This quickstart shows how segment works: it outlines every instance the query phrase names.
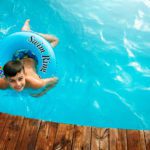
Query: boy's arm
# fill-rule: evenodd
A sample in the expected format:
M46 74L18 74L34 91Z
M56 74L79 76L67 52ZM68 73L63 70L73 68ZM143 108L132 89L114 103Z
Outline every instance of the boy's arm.
M32 78L28 78L27 81L29 83L29 87L36 89L42 88L42 87L51 85L55 85L57 83L58 79L59 78L54 77L53 78L39 79Z
M50 85L47 85L44 90L39 93L35 94L29 94L33 97L38 97L43 96L46 92L47 94L47 90L48 91L56 85L54 84Z
M5 79L4 78L0 78L0 89L4 89L8 88L8 85Z
M44 83L44 87L45 86L55 85L58 81L58 78L57 77L54 77L50 78L42 79Z
M58 83L58 78L54 77L53 78L49 78L37 80L38 79L32 79L32 81L30 81L30 87L36 89L40 88L45 87L42 92L41 92L37 94L33 94L30 96L37 97L44 95L44 94L49 90L56 85L57 81Z

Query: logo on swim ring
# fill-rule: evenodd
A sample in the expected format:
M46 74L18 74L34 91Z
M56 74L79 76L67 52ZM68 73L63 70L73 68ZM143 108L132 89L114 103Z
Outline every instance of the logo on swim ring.
M28 41L36 46L41 53L45 52L45 50L43 46L43 43L38 42L35 38L36 37L32 36L28 39ZM50 61L50 56L46 55L42 55L41 59L42 57L42 69L41 67L40 71L45 72L46 72L48 65L48 64Z
M4 77L4 73L2 67L0 65L0 78Z

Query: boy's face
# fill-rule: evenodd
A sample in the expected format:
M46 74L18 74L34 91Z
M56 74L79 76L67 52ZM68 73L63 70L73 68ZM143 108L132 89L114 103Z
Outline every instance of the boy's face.
M17 91L22 91L24 89L26 82L25 78L25 74L23 70L22 71L17 73L16 76L11 77L7 77L7 81L8 81L10 87Z

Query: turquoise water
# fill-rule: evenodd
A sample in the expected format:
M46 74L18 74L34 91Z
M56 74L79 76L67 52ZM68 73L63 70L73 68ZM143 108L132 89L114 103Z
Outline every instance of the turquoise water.
M0 37L1 39L10 34L19 31L24 22L27 18L31 18L31 29L37 32L56 34L60 41L59 45L54 49L57 60L57 75L59 78L59 82L56 87L40 98L33 98L28 95L28 90L18 93L11 90L0 91L0 112L4 112L17 115L25 116L31 118L36 118L44 120L74 124L102 127L107 127L133 129L150 129L150 53L150 0L129 0L125 1L119 0L93 0L89 1L85 0L37 0L35 5L33 0L1 0L0 11Z

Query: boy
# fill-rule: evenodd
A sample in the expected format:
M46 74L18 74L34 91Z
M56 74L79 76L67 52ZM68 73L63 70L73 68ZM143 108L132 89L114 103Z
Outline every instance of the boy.
M30 88L37 89L42 87L46 87L45 88L41 93L33 95L31 96L39 97L37 96L41 96L44 94L57 83L58 79L55 77L51 78L41 79L36 72L36 63L34 59L30 58L24 58L20 60L10 61L4 65L3 71L4 71L5 78L1 78L0 81L0 89L5 89L10 87L15 90L17 91L21 91L25 88ZM56 37L46 34L37 33L40 35L50 42L52 47L54 48L58 43L58 39ZM29 26L30 19L26 20L23 27L22 26L22 31L30 31L30 24Z

